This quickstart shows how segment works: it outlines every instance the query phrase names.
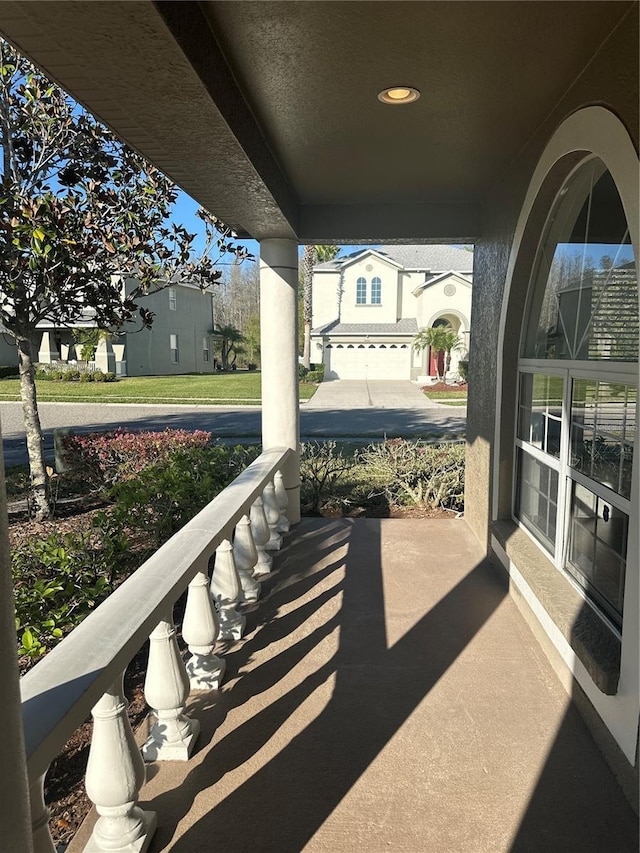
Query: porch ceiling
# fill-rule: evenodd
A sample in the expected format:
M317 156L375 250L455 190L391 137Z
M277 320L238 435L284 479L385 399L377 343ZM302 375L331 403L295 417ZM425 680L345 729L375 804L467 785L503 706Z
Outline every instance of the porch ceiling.
M303 241L470 241L478 236L483 198L634 2L553 3L549 2L221 2L20 2L0 5L0 31L131 144L159 166L196 199L229 224L257 238L268 236L293 237ZM423 95L408 107L386 107L375 97L383 87L400 84L416 85Z

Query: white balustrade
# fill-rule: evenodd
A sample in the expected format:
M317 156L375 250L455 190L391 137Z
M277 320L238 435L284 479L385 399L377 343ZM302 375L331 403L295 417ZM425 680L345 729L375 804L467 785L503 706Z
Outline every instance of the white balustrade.
M272 537L262 503L262 492L267 487L266 502L273 521L272 503L278 507L278 528L285 530L286 491L278 471L292 452L286 448L269 448L235 479L232 489L224 490L175 536L171 538L21 680L22 708L31 803L33 850L37 853L54 853L55 849L48 827L49 813L44 801L43 786L48 766L91 710L95 720L85 787L100 814L86 852L141 853L147 849L156 826L155 814L141 810L136 803L145 774L143 760L188 760L199 733L200 724L183 713L190 689L218 688L226 665L213 653L217 636L238 639L244 628L244 619L235 609L241 591L248 602L260 587L254 577L271 571L272 558L264 549ZM137 748L127 718L127 704L122 693L122 671L149 636L151 642L144 693L156 719L142 752ZM178 595L189 588L182 633L191 653L187 671L177 643L171 612ZM215 571L210 586L206 564L212 551L216 550ZM236 545L232 546L227 533L235 528Z
M186 664L187 672L192 690L219 690L227 667L225 661L214 654L214 647L219 635L219 624L215 608L211 599L208 573L202 571L197 573L189 585L181 635L188 646L191 655Z
M280 509L277 500L273 482L268 482L265 486L263 492L263 505L266 518L270 533L270 537L265 546L267 551L280 550L282 543L282 537L278 531L278 526L280 522Z
M255 602L259 597L261 586L253 575L253 570L258 560L258 555L251 530L251 524L248 516L244 515L236 526L233 547L234 558L241 585L241 600L248 602Z
M94 725L85 781L87 793L100 815L84 853L113 853L117 851L136 853L144 853L148 848L157 825L156 813L142 810L136 803L146 775L144 763L130 726L127 711L128 703L123 694L121 675L109 691L105 693L92 710Z
M32 828L33 849L34 853L55 853L55 848L48 824L50 814L44 799L44 788L45 774L33 780L30 787L30 801Z
M282 473L279 469L275 474L274 482L276 497L280 513L280 519L277 530L281 533L287 533L290 529L290 523L286 513L288 505L288 498Z
M150 650L144 689L146 699L156 717L156 721L142 750L145 761L166 760L188 760L200 730L200 723L183 714L190 687L189 678L176 641L176 633L171 613L159 623L150 636Z
M211 593L219 614L220 638L238 640L242 637L246 621L244 616L237 612L236 607L240 598L241 588L240 581L235 564L232 543L226 538L217 548L213 574L211 584Z
M250 520L252 533L254 541L258 554L258 560L254 570L254 575L257 577L271 572L273 559L266 551L265 547L270 538L270 532L264 510L262 499L261 497L257 497L251 507L250 514Z

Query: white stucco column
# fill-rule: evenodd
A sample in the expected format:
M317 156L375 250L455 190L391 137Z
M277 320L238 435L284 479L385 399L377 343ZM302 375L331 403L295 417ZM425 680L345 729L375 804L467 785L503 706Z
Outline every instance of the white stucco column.
M262 448L289 447L295 452L282 471L288 500L288 515L292 524L300 520L299 431L297 332L298 244L292 240L273 238L262 240L260 244L260 299L262 398Z
M0 845L3 849L28 853L33 850L31 828L31 822L19 684L10 554L8 542L8 527L3 458L0 452L0 682L2 686L2 717L3 721L2 770L0 777ZM0 450L2 445L0 434Z
M45 331L42 335L40 346L38 353L38 361L41 363L52 363L59 360L60 356L55 341L53 332Z

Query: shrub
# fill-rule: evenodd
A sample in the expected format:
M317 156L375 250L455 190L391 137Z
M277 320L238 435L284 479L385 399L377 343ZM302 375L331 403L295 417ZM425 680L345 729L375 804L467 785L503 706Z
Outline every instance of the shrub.
M93 376L92 372L84 371L80 373L79 379L81 383L93 382Z
M95 486L110 485L117 481L134 477L145 468L163 461L178 450L192 447L203 448L209 444L211 437L210 432L167 429L163 432L115 430L115 432L93 433L66 436L63 441L67 466L92 482Z
M96 382L104 382L105 380L105 375L101 370L97 370L93 372L93 381Z
M306 377L305 382L316 383L322 382L324 378L325 368L323 364L314 365L314 369L309 371Z
M400 439L395 439L370 445L360 452L357 462L367 465L373 473L382 479L386 495L391 503L408 504L461 511L464 507L464 482L465 448L463 444L437 444L427 445Z
M117 381L117 377L115 373L109 371L104 373L104 381L107 382L113 382Z
M300 466L302 500L314 511L319 510L324 499L353 466L353 460L343 455L342 449L338 449L336 441L320 442L313 441L301 444Z
M299 381L306 381L306 378L309 371L302 363L298 363L298 375Z
M469 360L460 360L458 363L458 372L461 379L466 383L468 379L468 370Z
M126 521L127 526L143 529L154 536L156 545L160 546L203 508L243 470L260 453L256 447L230 447L218 445L207 447L183 447L157 463L141 470L136 476L121 480L113 485L108 494L115 501L118 517Z
M20 655L36 658L57 642L112 592L117 579L125 570L128 542L121 525L115 523L107 513L102 512L93 517L91 530L81 533L52 533L44 539L21 544L12 554L12 571L15 595L16 627Z
M0 366L0 379L18 376L19 374L19 370L18 365L10 365L8 366Z

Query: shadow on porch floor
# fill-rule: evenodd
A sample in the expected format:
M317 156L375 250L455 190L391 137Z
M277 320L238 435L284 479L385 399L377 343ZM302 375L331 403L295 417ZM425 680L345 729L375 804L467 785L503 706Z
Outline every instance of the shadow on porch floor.
M474 852L638 851L637 821L579 716L511 599L498 572L485 560L463 520L305 519L290 536L263 588L263 599L248 613L246 638L227 649L227 681L219 694L196 694L191 707L203 725L195 754L189 762L151 765L141 804L158 812L159 828L150 849L155 853L333 851ZM80 850L90 828L84 826L69 851Z

